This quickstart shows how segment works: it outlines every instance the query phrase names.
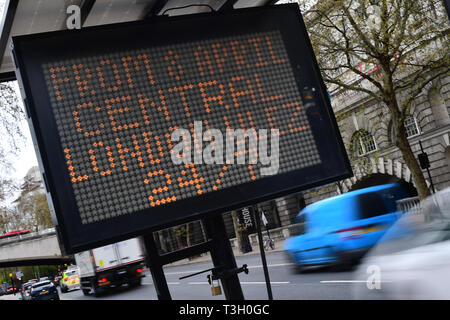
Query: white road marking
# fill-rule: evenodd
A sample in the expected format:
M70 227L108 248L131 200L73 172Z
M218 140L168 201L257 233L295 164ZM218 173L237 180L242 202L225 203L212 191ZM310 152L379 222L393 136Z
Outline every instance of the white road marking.
M171 275L188 274L192 274L203 271L205 270L192 270L190 271L185 271L169 272L165 272L165 275ZM269 267L277 267L293 265L295 263L281 263L279 264L272 264L266 265ZM260 268L264 267L261 265L258 265L254 266L247 266L248 269ZM206 271L205 273L207 273Z
M270 284L276 284L274 285L281 284L290 284L290 281L271 281ZM266 282L264 281L260 281L262 282L241 282L241 284L264 284L265 286Z
M268 267L274 267L287 266L295 264L293 263L282 263L278 264L270 264L266 266ZM261 265L256 265L258 266L247 266L248 269L256 268L260 268L264 267Z
M246 285L259 284L257 285L266 284L266 282L261 281L257 281L249 282L241 281L240 284ZM188 282L188 284L193 285L211 285L207 282ZM281 281L275 282L277 281L271 281L270 284L290 284L290 282L288 281Z
M325 281L320 281L320 283L325 283L323 284L332 283L366 283L369 281L367 280L323 280ZM381 281L379 282L383 282L388 283L392 281Z
M178 285L182 283L179 282L167 282L168 285ZM151 283L142 283L142 285L153 285L153 283L149 282Z
M320 283L325 283L323 284L332 283L365 283L368 281L366 280L327 280L325 281L320 281Z

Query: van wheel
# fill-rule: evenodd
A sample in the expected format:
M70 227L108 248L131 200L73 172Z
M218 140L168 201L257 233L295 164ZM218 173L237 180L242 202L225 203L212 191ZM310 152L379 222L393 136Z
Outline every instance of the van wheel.
M141 285L142 283L142 279L140 278L137 279L129 282L129 286L132 287L136 287Z
M98 288L94 288L93 291L94 291L93 295L96 297L99 297L101 294L100 290Z
M101 290L96 286L94 281L92 281L91 284L92 289L93 293L93 294L95 297L99 297L101 293Z
M82 289L83 294L86 296L90 294L90 289Z
M307 272L307 268L304 266L299 264L295 264L292 268L293 273L298 274L302 274Z
M333 271L340 272L346 272L354 270L355 264L349 261L342 261L337 264L333 266L332 267Z

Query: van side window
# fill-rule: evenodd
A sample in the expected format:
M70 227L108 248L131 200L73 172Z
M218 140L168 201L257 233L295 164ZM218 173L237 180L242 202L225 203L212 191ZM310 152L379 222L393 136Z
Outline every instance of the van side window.
M365 219L381 215L389 213L384 203L382 198L379 194L375 193L367 193L365 194L360 194L358 197L358 202L360 210L360 219Z
M305 214L300 214L302 215L297 216L295 220L293 225L291 226L290 231L293 236L297 236L300 235L305 234Z

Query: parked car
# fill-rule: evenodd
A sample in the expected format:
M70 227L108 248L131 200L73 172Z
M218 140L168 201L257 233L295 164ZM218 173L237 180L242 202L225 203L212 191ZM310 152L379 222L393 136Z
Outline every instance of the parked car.
M358 284L353 287L353 299L390 299L415 300L419 299L434 300L450 300L450 188L447 188L423 200L420 204L403 215L370 252L364 259L354 274L354 278L359 280Z
M31 300L59 300L59 295L56 287L50 280L46 280L44 281L43 281L32 284L31 289Z
M298 271L303 271L310 267L338 265L343 266L354 266L376 243L395 222L400 214L396 207L396 201L408 197L407 193L400 184L386 184L357 190L319 201L307 206L300 212L295 221L298 225L303 227L299 234L286 240L284 248L290 257L296 264Z
M9 287L8 286L6 294L12 294L17 293L19 292L19 288L15 287L11 287L13 286Z

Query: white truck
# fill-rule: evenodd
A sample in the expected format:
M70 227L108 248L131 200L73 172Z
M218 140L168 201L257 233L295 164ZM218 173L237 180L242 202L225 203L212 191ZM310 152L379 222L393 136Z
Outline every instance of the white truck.
M137 286L141 284L142 277L144 277L143 271L145 267L145 255L140 237L127 240L75 254L75 260L79 270L80 283L82 291L86 295L92 293L97 296L108 289L126 284L133 286Z

